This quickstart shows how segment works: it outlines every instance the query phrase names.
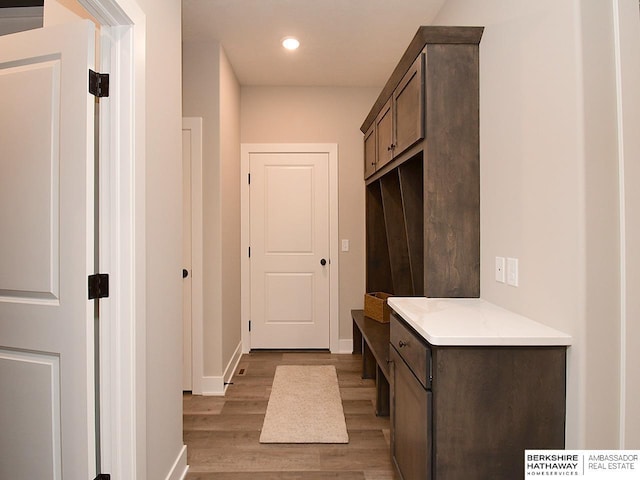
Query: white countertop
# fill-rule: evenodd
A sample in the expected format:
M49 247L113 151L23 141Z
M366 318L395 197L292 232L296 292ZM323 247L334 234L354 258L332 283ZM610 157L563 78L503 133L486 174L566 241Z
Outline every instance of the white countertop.
M478 298L436 298L414 297L389 297L388 305L431 344L437 346L564 346L572 344L572 336Z

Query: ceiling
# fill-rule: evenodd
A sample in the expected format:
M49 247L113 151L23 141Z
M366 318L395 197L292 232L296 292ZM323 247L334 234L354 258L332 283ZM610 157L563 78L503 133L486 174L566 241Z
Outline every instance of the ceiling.
M355 86L382 87L385 83L419 26L430 24L446 0L183 0L183 41L204 43L219 42L223 47L240 83L244 85L297 86ZM301 42L300 48L293 52L285 51L279 43L285 36L296 36Z

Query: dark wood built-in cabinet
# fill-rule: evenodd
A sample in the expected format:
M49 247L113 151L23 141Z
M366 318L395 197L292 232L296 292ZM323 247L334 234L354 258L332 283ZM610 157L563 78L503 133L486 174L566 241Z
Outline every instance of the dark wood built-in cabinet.
M526 449L564 449L566 346L434 346L417 334L397 314L393 313L390 327L391 447L393 461L404 480L518 479L524 477L524 453Z
M442 303L444 297L479 297L480 279L479 86L479 45L483 27L420 27L363 124L366 195L366 291L385 292L397 297L431 297ZM354 351L363 353L363 373L377 381L377 414L391 414L391 454L400 476L405 480L522 479L524 449L564 448L566 346L501 346L494 344L431 344L417 331L394 312L390 324L378 324L354 309ZM392 299L393 304L416 299Z
M367 238L367 291L382 291L400 296L421 295L432 297L479 297L479 120L478 45L483 31L482 27L421 27L403 56L363 124L365 161Z

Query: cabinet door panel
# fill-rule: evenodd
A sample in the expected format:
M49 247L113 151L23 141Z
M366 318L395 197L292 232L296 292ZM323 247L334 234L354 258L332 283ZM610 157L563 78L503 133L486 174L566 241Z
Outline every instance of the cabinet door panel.
M376 169L379 169L390 161L393 156L393 131L392 124L393 122L391 104L391 98L385 105L374 123L376 126L376 141L377 163Z
M423 388L394 348L390 348L390 356L393 363L392 384L393 384L391 425L392 433L392 456L396 465L404 480L418 479L431 480L432 452L431 417L431 392Z
M392 109L394 113L395 127L395 139L393 153L394 157L398 155L424 137L424 54L421 54L414 63L402 80L394 92L393 97L393 105Z
M365 135L364 140L364 178L366 179L375 172L376 166L376 136L375 123L370 128Z

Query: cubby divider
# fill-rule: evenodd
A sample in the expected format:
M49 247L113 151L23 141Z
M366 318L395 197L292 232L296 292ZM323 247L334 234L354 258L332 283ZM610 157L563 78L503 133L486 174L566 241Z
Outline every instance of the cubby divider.
M398 168L394 170L380 179L383 206L392 279L394 289L393 294L400 296L411 296L415 294L410 273L410 265L406 226L399 179Z
M379 182L374 182L366 187L366 262L367 266L366 271L366 288L367 292L382 292L394 294L391 271L382 200L381 191Z
M421 151L417 156L398 167L400 190L402 200L404 221L405 221L410 271L414 295L424 295L424 222L423 175L423 156Z

